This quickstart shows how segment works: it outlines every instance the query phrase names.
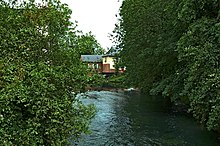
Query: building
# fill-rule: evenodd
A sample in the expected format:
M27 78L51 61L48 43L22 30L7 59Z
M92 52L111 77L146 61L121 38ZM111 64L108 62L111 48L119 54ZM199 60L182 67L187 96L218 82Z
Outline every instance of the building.
M81 55L81 60L89 65L88 66L88 67L94 69L92 70L99 72L97 73L102 73L103 68L102 61L102 55Z
M102 73L115 73L115 60L113 55L107 54L102 56L102 60L103 68Z
M107 54L103 55L81 55L81 60L89 65L87 66L89 67L98 72L98 73L107 74L112 74L116 73L115 63L116 61L115 56L111 54ZM122 73L124 72L124 68L122 66L118 71Z

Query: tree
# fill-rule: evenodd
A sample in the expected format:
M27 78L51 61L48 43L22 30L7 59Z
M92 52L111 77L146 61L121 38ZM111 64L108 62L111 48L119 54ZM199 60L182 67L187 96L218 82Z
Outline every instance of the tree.
M80 54L85 55L100 55L104 54L104 50L101 46L97 41L95 38L94 34L93 36L91 32L84 34L81 32L79 36L78 34L78 38L77 41L80 52Z
M126 67L128 75L128 80L134 85L145 91L155 94L163 95L163 97L169 98L174 102L183 102L190 105L190 110L194 117L198 120L210 130L220 130L220 125L219 118L220 110L219 101L220 97L219 88L219 77L220 73L219 68L219 32L219 0L212 1L204 0L187 0L177 1L173 0L165 1L161 0L157 1L149 0L124 0L120 12L121 17L120 26L120 32L117 36L121 36L121 42L122 50L121 55Z
M1 15L0 22L0 58L0 101L1 105L0 112L0 143L4 145L66 145L69 137L75 140L83 133L87 133L89 121L95 112L93 106L84 106L81 102L77 100L72 92L77 92L83 90L86 85L90 80L86 69L79 60L80 52L79 47L73 42L79 38L76 33L74 24L69 21L71 12L67 5L63 4L56 0L43 1L38 5L33 0L28 2L18 3L15 1L0 1L0 11ZM87 44L86 39L83 43Z
M184 82L184 88L182 92L183 95L189 98L191 109L190 109L194 117L198 120L210 130L220 130L220 120L218 115L220 114L220 110L219 99L220 101L219 84L220 80L219 77L220 73L219 66L220 58L219 45L219 1L210 1L206 0L202 1L186 1L188 0L182 2L182 6L179 13L179 19L183 22L189 26L186 33L182 35L178 43L178 57L180 62L184 65L181 74L185 75Z
M176 47L176 43L180 36L179 32L180 30L178 25L174 26L173 21L175 18L176 12L172 12L171 6L175 6L176 3L173 1L157 1L157 2L149 0L147 1L140 0L132 1L128 0L123 2L120 13L122 21L121 20L120 26L123 31L124 35L122 35L123 39L122 44L123 48L122 53L122 58L126 63L127 71L129 78L134 85L146 91L148 91L159 86L164 89L164 85L160 85L162 79L165 81L170 79L175 72L175 68L177 65L177 54L175 51Z

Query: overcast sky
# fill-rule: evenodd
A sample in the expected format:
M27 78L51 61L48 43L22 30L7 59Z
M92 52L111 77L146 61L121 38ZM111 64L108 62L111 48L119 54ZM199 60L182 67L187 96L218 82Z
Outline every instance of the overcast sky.
M119 8L121 5L121 0L61 0L62 3L65 3L69 5L69 7L72 11L72 21L78 21L78 25L79 25L78 29L81 30L86 33L87 32L91 31L93 35L95 35L98 41L105 50L107 47L111 47L111 42L108 37L108 34L112 32L114 28L117 21L115 14L118 14Z

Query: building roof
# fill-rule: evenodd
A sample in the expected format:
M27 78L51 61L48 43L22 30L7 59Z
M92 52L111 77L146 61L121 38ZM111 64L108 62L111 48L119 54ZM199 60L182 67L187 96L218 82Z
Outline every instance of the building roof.
M102 62L102 55L81 55L81 60L84 62Z

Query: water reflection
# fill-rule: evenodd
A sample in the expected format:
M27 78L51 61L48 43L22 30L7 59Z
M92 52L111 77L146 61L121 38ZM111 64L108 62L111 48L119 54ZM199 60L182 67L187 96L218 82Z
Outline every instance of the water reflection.
M190 118L183 115L174 114L169 113L170 107L165 104L163 100L159 97L151 97L147 95L140 95L136 93L131 94L122 92L120 93L104 91L98 92L94 91L92 92L88 92L88 96L93 98L81 99L86 104L92 103L96 105L98 111L91 124L91 128L92 134L88 135L84 135L78 144L80 146L217 146L219 145L217 140L213 133L203 130Z

